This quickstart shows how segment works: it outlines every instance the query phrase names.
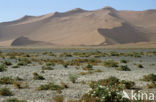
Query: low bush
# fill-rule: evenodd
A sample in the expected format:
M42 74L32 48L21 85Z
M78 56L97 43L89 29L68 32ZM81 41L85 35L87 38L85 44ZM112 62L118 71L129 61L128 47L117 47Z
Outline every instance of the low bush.
M156 82L152 82L146 85L148 89L149 88L156 88Z
M142 79L140 80L147 81L156 81L156 75L154 74L150 74L148 75L144 75Z
M13 64L9 61L7 60L3 60L5 61L2 61L2 65L3 64L7 66L9 66Z
M116 68L116 70L123 71L131 71L131 69L126 65L121 65L121 66Z
M45 80L45 78L37 73L35 73L37 72L33 73L33 79L36 80Z
M4 77L0 78L0 84L12 84L17 81L23 81L23 79L19 77L14 78L10 77Z
M141 64L137 64L137 67L139 68L143 68L145 67Z
M1 78L0 79L0 84L13 84L13 83L15 80L11 77L3 77Z
M29 87L27 83L23 83L22 81L17 81L13 83L14 87L18 89L22 89L27 88Z
M42 85L36 89L39 90L57 90L55 91L61 90L64 88L59 85L57 85L53 83L47 83L49 84Z
M123 93L121 92L125 89L129 89L132 88L135 84L135 83L130 81L120 80L118 78L114 77L109 77L109 78L97 81L94 81L90 83L90 87L92 88L88 93L84 94L80 100L77 102L132 102L129 99L125 98L123 98Z
M126 60L120 60L120 63L128 63L128 61Z
M49 66L42 66L42 70L53 70L55 69Z
M46 66L55 66L56 64L52 62L46 62Z
M0 72L6 71L7 70L5 65L4 64L0 64Z
M83 67L83 70L93 70L93 66L91 64L87 64L87 65Z
M118 78L114 77L110 76L112 77L106 78L108 79L104 79L97 81L93 81L89 84L91 88L93 88L97 87L98 83L99 84L103 86L110 86L116 88L116 87L120 87L120 89L130 89L134 87L135 83L131 81L119 80Z
M80 98L79 102L130 102L130 100L125 98L123 98L123 94L117 89L113 89L112 87L104 86L103 86L99 84L98 83L97 87L91 90L87 93L83 95L81 99Z
M69 74L69 80L73 83L75 83L78 78L78 75L74 74Z
M9 88L1 88L0 91L0 95L3 96L12 96L13 94L10 90Z
M5 101L6 102L28 102L25 100L20 100L16 98L10 98Z
M68 64L63 64L64 69L65 68L68 68Z
M24 61L20 61L16 64L19 66L27 66L25 65L29 64Z
M108 67L118 67L118 62L116 62L113 60L108 60L103 62L103 66Z

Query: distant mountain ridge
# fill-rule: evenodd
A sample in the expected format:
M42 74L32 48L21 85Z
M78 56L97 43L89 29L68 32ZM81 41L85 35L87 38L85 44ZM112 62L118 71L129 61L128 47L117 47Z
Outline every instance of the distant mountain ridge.
M123 44L136 43L145 42L147 43L156 42L156 10L135 11L131 11L123 10L119 11L111 7L106 7L101 9L93 11L84 10L80 8L77 8L63 13L57 12L44 15L40 16L29 16L27 15L15 21L7 22L0 23L0 47L3 43L8 41L8 46L12 46L39 45L39 46L44 45L44 46L49 45L97 45L95 46L102 45L110 45Z

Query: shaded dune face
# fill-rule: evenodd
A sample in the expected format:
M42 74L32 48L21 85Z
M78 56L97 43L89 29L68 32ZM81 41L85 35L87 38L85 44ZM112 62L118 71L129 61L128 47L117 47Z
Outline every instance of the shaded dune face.
M129 43L143 42L147 42L150 40L144 35L146 35L145 33L140 31L129 25L125 23L123 23L122 26L113 28L111 29L106 29L100 28L99 27L98 32L106 38L106 42L109 44L113 44L118 43L122 44Z
M156 29L155 31L156 23L156 10L138 11L118 11L110 7L106 7L104 8L99 10L93 11L89 11L78 8L62 13L57 12L44 15L40 16L25 16L20 19L14 21L8 22L0 23L0 46L2 46L1 43L5 42L9 42L13 40L14 40L11 45L13 46L38 45L74 45L96 45L123 44L143 42L156 42Z
M32 45L50 45L52 44L41 41L35 41L28 39L30 38L24 37L19 37L15 39L11 44L11 46L19 46Z

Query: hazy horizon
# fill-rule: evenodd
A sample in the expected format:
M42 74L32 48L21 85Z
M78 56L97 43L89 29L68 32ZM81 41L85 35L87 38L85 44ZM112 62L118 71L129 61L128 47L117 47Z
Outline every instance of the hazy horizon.
M80 0L79 1L73 0L56 0L43 0L45 1L39 0L36 2L37 1L25 0L22 1L18 0L11 1L9 0L5 0L0 2L0 11L2 16L0 18L0 22L6 22L10 21L15 20L22 17L26 15L38 16L46 14L53 12L65 12L75 8L81 8L87 10L95 10L103 8L106 6L109 6L118 10L130 10L141 11L151 9L156 9L156 1L154 0L143 0L140 2L141 1L131 0L102 0L94 1L90 2L90 0L84 0L86 1Z

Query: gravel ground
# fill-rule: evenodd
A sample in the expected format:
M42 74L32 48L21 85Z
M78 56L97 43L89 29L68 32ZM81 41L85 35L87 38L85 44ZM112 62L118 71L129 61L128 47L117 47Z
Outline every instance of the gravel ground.
M1 102L6 99L11 98L17 98L25 100L28 100L28 102L52 102L52 97L57 95L58 93L55 91L48 90L46 91L40 91L34 90L38 87L43 84L45 84L49 82L53 82L57 84L60 84L60 82L63 82L68 84L69 88L65 89L63 89L62 93L66 98L71 99L79 99L82 95L90 90L90 88L87 84L81 83L84 82L88 83L86 82L94 81L107 78L111 76L114 76L120 79L133 81L136 83L136 87L143 88L144 90L148 90L145 87L147 83L147 82L142 81L138 80L144 75L150 74L152 73L156 74L156 65L150 66L150 64L156 64L156 56L152 57L133 58L125 57L117 58L119 57L105 58L103 59L112 59L119 60L124 58L129 60L129 63L126 64L130 67L131 71L118 71L113 68L108 68L98 65L100 66L95 66L92 68L96 69L100 69L104 72L96 72L92 74L84 75L79 75L78 79L77 80L75 84L71 83L69 79L69 75L70 73L75 74L80 74L78 73L83 72L85 71L81 69L77 69L73 66L69 66L68 68L65 68L61 65L56 65L53 70L46 70L45 73L41 73L41 70L42 66L36 64L35 66L31 65L27 66L23 66L19 68L15 69L8 67L8 70L4 72L0 72L0 77L7 76L18 77L16 76L23 78L25 83L26 81L29 85L29 88L25 89L17 89L12 86L14 85L0 85L0 88L7 87L11 89L15 95L10 97L6 97L0 96L0 102ZM44 77L47 80L33 80L33 73L36 72ZM145 68L137 68L135 64L133 63L138 63L142 64ZM154 89L150 90L156 92L156 90Z

